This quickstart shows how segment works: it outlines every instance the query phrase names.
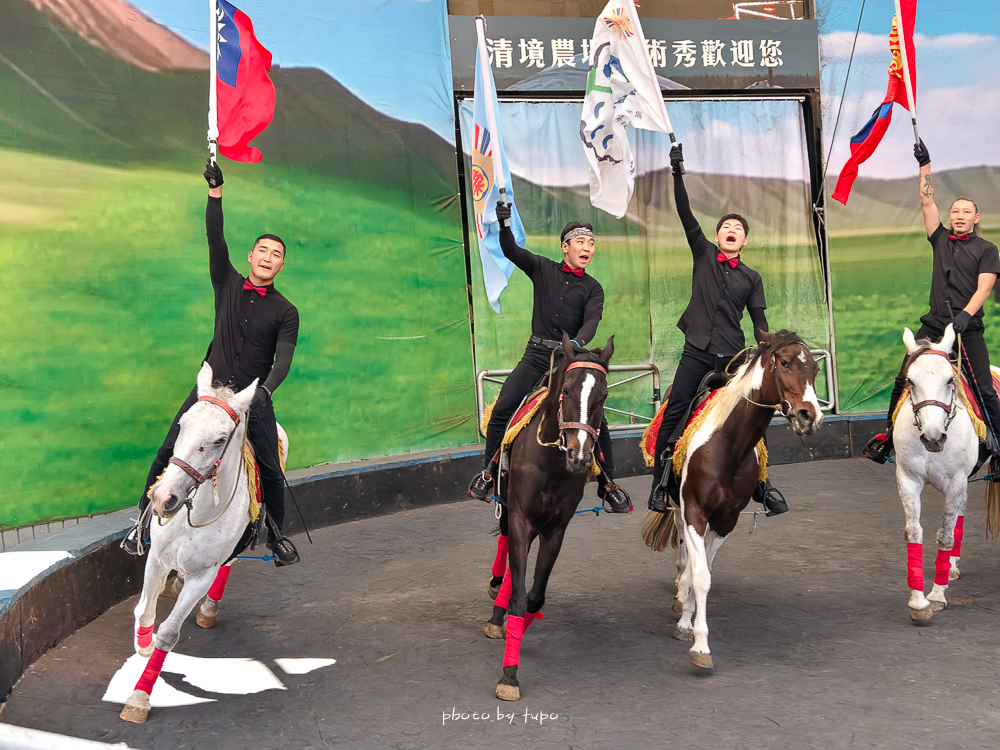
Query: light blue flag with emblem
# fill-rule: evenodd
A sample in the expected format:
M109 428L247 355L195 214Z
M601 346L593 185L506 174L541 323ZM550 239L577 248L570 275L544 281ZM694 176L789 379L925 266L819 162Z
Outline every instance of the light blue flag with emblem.
M472 131L470 184L474 205L475 222L487 296L491 306L501 318L500 298L515 267L513 263L504 256L499 243L500 226L496 214L496 204L502 197L495 179L496 165L502 164L507 202L512 203L511 229L518 245L522 247L526 244L526 236L514 202L510 174L503 150L499 122L496 122L496 133L489 126L490 120L497 120L498 109L496 92L491 66L477 54ZM492 107L493 117L488 116L487 107ZM485 90L484 81L488 81L489 87Z

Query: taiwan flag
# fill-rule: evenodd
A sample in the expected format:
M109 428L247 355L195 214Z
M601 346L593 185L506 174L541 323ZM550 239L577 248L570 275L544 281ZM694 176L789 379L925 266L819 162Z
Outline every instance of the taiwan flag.
M902 74L903 66L900 50L900 27L906 48L910 80L913 91L916 97L916 69L913 37L915 22L916 0L901 0L900 4L902 19L894 18L889 40L892 59L889 69L889 78L886 95L882 103L875 111L871 118L851 140L851 156L843 167L831 198L846 205L860 165L870 157L880 143L891 122L893 103L899 103L906 109L911 109L907 99L906 89Z
M262 160L262 152L248 144L270 124L274 114L276 96L274 87L268 75L271 65L272 54L261 45L255 36L251 19L226 0L217 0L217 97L218 147L221 154L232 160L256 163Z

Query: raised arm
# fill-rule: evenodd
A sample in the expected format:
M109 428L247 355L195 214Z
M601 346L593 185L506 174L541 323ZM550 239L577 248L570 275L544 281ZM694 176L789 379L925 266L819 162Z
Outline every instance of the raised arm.
M928 237L932 236L941 224L939 211L934 200L934 189L931 174L930 157L926 147L921 139L914 147L914 154L920 168L920 181L919 188L920 200L926 233Z
M224 235L224 223L222 205L222 192L223 178L221 170L218 165L209 162L204 173L205 178L209 185L209 196L206 209L206 231L209 249L210 273L213 283L221 283L229 272L235 270L229 258L228 248Z
M518 246L515 239L511 228L505 225L505 221L511 219L511 209L509 204L498 201L496 208L497 217L501 227L499 239L501 249L505 256L527 275L532 279L538 266L537 257L525 249Z
M692 250L696 250L700 244L700 240L704 238L702 230L691 209L683 178L684 171L682 147L679 143L671 148L670 157L674 179L674 190L675 202L678 214Z

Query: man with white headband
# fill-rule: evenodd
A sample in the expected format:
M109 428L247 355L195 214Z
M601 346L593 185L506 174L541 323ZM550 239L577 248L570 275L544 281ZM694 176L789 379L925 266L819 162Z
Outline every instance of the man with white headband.
M510 205L497 202L497 217L501 224L500 243L504 255L529 277L533 284L532 332L523 357L503 385L490 417L486 436L485 469L473 476L468 493L481 501L489 498L497 468L495 458L509 420L526 395L535 387L549 368L554 349L558 364L564 332L579 347L584 347L595 335L603 313L604 293L600 284L584 272L596 252L592 225L578 221L570 222L561 232L561 245L564 256L561 264L518 247L507 221L511 215ZM627 513L632 509L627 492L613 481L612 443L606 419L602 418L598 441L602 455L598 495L614 513Z

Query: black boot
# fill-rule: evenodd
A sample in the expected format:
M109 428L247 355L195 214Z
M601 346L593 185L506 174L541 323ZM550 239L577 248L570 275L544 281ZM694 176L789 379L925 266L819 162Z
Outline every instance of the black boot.
M863 455L873 461L879 464L885 464L893 448L892 433L892 428L890 425L884 433L880 433L874 436L865 446L863 450Z
M626 491L621 486L616 484L612 480L607 483L600 486L597 493L599 498L607 504L613 513L627 513L633 510L630 497Z
M300 557L293 543L288 539L282 536L280 530L276 531L269 529L267 546L274 554L276 567L291 565L300 561Z
M474 498L483 501L489 502L494 489L494 478L496 470L496 466L492 461L489 466L481 472L477 473L471 480L468 490L468 494Z
M789 509L781 493L771 484L768 479L758 483L758 486L753 495L753 499L763 505L765 510L765 515L769 517L787 512Z
M150 527L151 515L142 513L139 520L126 534L120 544L121 549L127 553L134 556L143 556L150 543Z
M669 510L667 496L667 490L673 470L673 465L674 444L669 444L662 453L661 458L662 471L660 476L654 480L647 506L650 511L666 514Z

